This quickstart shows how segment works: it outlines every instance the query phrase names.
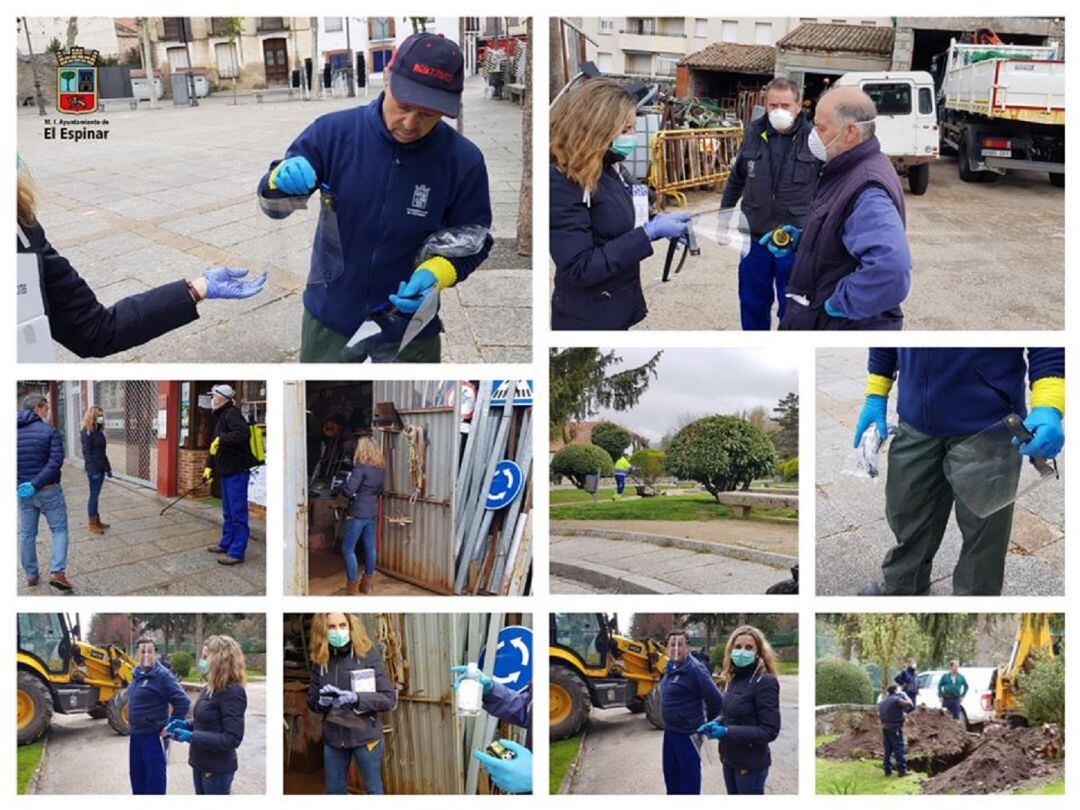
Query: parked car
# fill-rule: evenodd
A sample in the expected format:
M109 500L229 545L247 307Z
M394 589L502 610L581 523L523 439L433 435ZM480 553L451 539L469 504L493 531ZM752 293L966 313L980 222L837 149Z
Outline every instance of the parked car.
M993 719L994 711L994 677L995 669L991 667L961 667L960 672L967 681L969 689L961 704L961 719L968 728L980 727ZM918 705L924 705L931 708L941 708L941 702L938 696L938 685L941 678L948 670L941 669L918 673Z

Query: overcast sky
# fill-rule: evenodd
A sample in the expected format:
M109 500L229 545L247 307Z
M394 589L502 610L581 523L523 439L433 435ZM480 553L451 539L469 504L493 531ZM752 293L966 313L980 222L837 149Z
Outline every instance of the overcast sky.
M655 447L663 435L680 423L680 417L689 414L700 416L735 413L762 405L771 413L775 404L789 392L798 392L797 362L793 353L785 349L665 349L656 369L658 376L632 411L620 412L604 409L590 420L612 420L649 439ZM645 362L655 353L655 349L620 349L615 353L626 362L618 368L632 367Z

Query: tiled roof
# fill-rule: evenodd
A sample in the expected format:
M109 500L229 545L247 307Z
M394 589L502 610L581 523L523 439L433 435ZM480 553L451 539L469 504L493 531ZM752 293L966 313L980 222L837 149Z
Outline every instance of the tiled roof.
M893 48L895 30L891 27L817 23L803 23L782 38L777 44L778 48L793 49L809 51L859 53L882 55L891 55Z
M705 69L757 74L772 74L775 62L775 48L771 46L742 44L721 42L711 44L702 50L685 57L680 64Z

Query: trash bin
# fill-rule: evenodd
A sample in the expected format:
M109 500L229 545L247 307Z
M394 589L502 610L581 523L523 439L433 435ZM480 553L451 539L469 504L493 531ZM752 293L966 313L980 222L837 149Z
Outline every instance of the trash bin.
M594 474L586 474L584 477L584 491L590 494L595 494L599 488L600 476L599 472Z
M174 73L171 76L171 86L174 105L188 105L190 102L190 85L188 76L183 73Z

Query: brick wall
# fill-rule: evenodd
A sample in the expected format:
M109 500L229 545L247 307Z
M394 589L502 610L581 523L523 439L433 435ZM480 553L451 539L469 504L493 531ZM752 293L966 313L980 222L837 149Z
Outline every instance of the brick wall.
M177 479L178 493L185 492L194 487L201 481L206 458L206 451L180 448L178 452L178 474ZM196 489L189 497L196 498L210 497L210 488L207 484Z

